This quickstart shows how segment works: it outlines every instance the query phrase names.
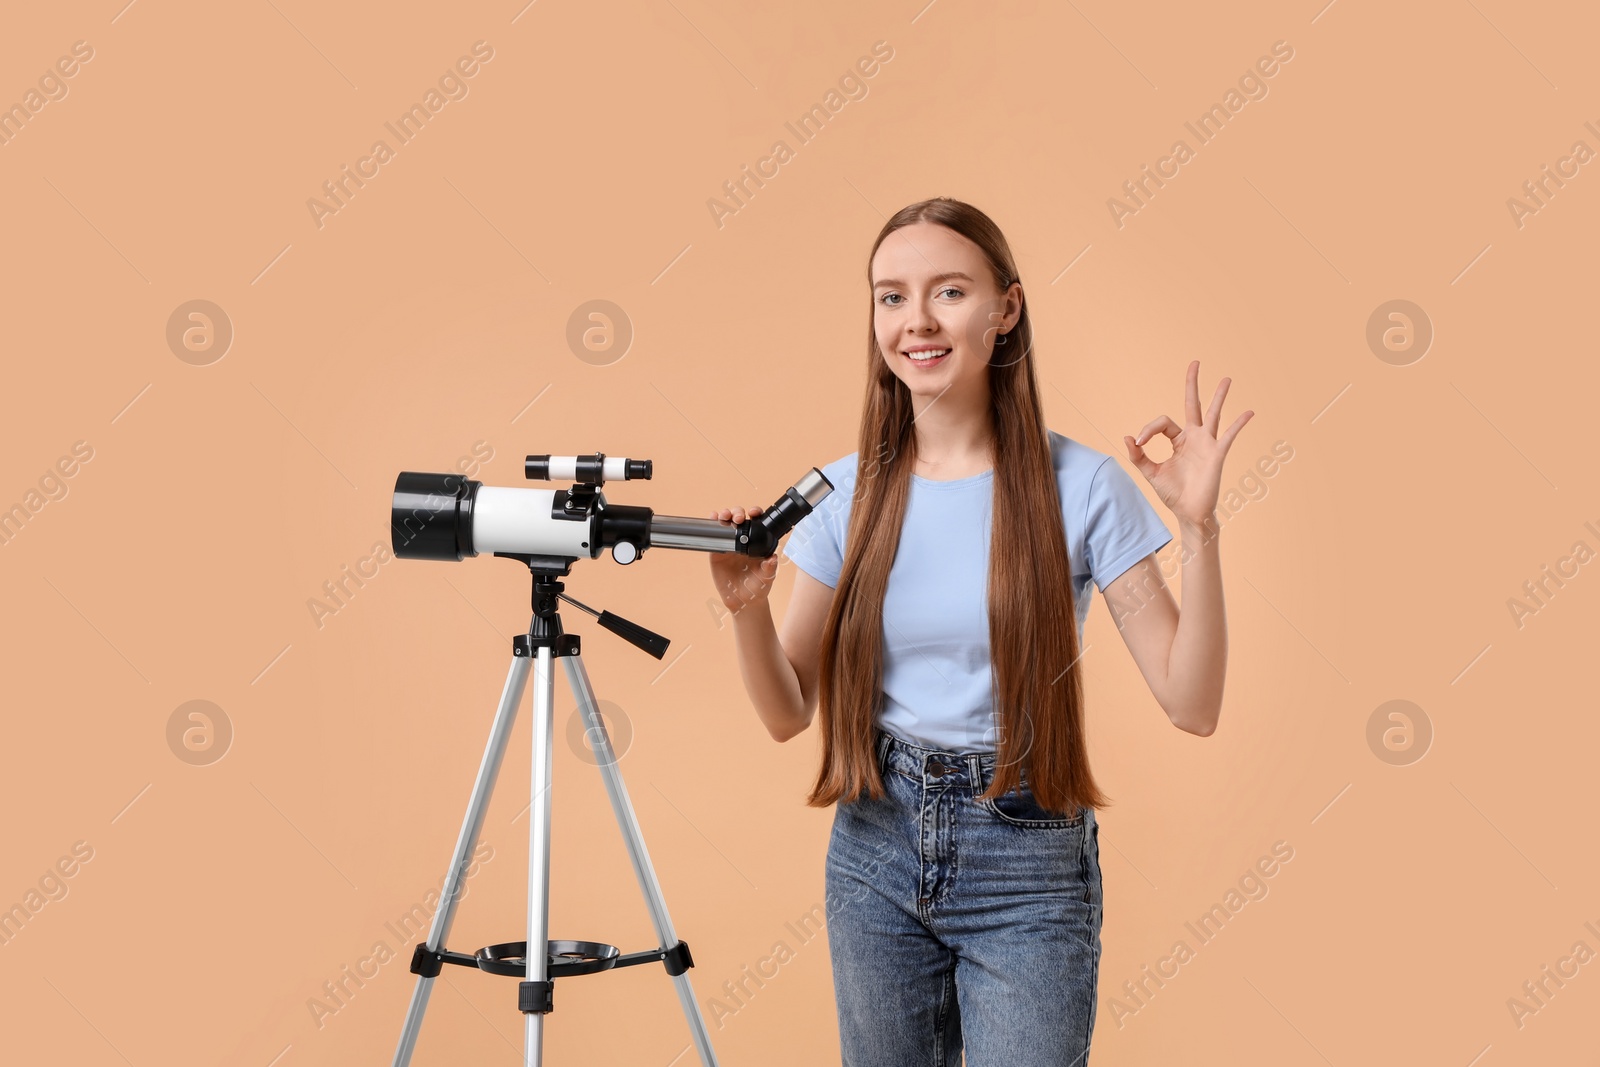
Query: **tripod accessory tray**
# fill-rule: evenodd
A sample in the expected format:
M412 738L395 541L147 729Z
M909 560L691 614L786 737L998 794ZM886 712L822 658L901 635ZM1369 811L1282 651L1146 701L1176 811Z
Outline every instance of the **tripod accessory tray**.
M547 980L543 982L522 981L519 987L519 1010L524 1013L553 1011L554 978L583 975L619 967L662 961L668 974L676 977L694 965L689 947L681 938L672 948L648 950L621 955L615 946L598 942L550 939L547 943ZM430 953L425 943L416 945L409 970L428 978L437 977L445 963L476 968L488 973L521 978L527 973L526 940L485 946L472 955L442 949Z

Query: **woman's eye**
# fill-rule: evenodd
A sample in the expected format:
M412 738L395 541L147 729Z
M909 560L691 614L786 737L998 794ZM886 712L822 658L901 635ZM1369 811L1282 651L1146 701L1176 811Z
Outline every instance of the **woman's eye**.
M880 303L890 306L896 306L903 299L899 293L889 292L879 298ZM941 289L938 295L953 294L957 299L965 293L957 287L949 286Z

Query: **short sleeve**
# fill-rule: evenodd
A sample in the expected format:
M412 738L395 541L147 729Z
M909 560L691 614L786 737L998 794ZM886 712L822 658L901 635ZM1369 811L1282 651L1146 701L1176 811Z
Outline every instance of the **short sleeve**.
M781 550L784 555L813 577L832 588L836 587L842 568L842 538L837 530L836 509L826 499L818 507L795 524Z
M1133 565L1170 542L1173 538L1161 519L1132 478L1113 457L1108 456L1095 471L1089 489L1084 531L1086 561L1095 583L1102 592Z

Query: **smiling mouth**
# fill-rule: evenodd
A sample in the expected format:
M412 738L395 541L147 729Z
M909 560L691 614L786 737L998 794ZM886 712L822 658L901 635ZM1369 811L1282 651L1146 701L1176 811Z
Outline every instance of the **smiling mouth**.
M937 363L949 355L952 350L947 348L946 349L926 350L915 353L905 353L907 359L917 366L930 366Z

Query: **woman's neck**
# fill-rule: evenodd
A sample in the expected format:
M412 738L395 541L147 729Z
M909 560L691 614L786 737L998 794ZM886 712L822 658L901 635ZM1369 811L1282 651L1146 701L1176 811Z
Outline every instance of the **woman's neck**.
M951 480L976 474L992 468L994 461L992 432L985 417L982 422L971 420L960 424L944 425L921 418L915 425L917 459L913 469L916 474L938 480Z
M963 382L961 388L948 387L931 396L913 395L913 431L916 447L915 474L937 480L954 480L983 472L993 467L993 412L987 381L975 385Z

